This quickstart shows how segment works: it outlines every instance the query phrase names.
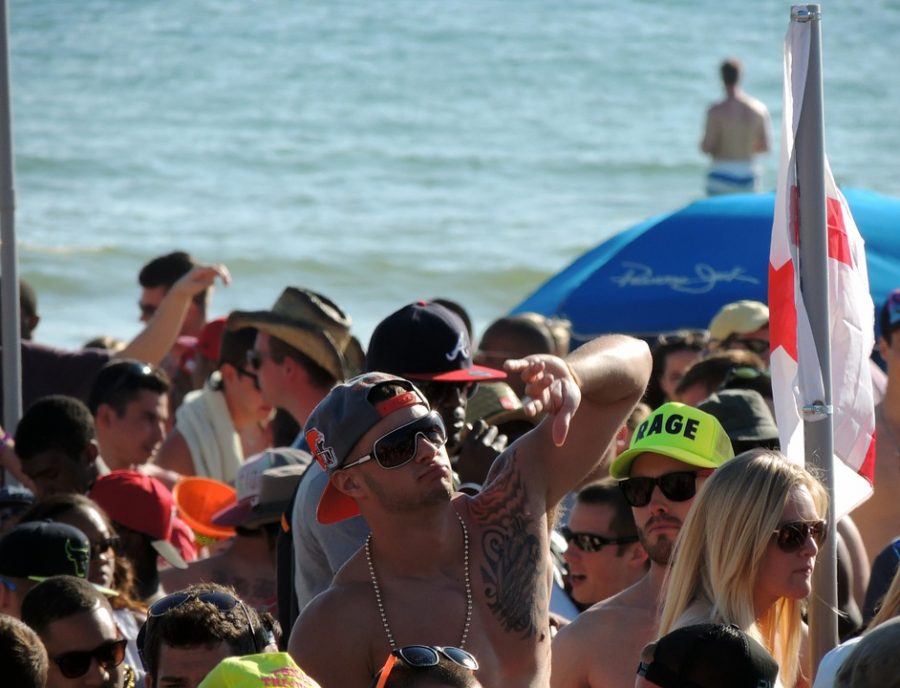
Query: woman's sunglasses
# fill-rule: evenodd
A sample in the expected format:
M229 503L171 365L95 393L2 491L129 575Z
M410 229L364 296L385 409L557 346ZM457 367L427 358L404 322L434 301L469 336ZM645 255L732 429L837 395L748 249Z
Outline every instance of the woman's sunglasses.
M428 668L438 666L442 655L456 664L472 671L479 669L479 664L473 655L462 649L454 647L442 646L411 645L393 650L379 674L379 680L375 688L382 688L386 685L391 672L398 658L402 660L409 666L415 668Z
M117 554L119 554L121 550L121 542L119 536L112 536L103 539L97 542L90 543L91 559L96 559L102 554L106 553L111 549Z
M72 651L61 654L53 658L54 663L58 666L60 671L65 678L74 679L84 676L90 668L92 660L96 659L99 665L108 672L121 664L125 658L127 639L118 639L120 640L106 642L92 650L84 651Z
M371 453L339 468L343 470L359 465L374 458L382 468L389 469L398 468L408 463L414 459L417 453L419 436L423 438L435 447L441 447L447 442L447 436L446 429L440 414L435 411L431 411L426 415L392 430L375 440Z
M682 502L693 498L696 493L696 479L698 475L707 476L713 473L709 468L697 471L686 471L672 472L656 477L640 477L630 478L619 482L619 486L627 502L633 507L639 507L646 506L650 502L654 487L658 486L664 497L674 502Z
M785 553L793 553L799 551L806 543L811 535L818 548L822 546L827 533L827 523L821 519L814 521L794 521L783 524L774 532L777 546Z
M577 548L585 552L591 553L600 551L604 546L635 543L639 539L637 535L612 538L608 538L597 534L582 532L573 532L567 527L563 527L560 531L567 543L570 544L574 543Z

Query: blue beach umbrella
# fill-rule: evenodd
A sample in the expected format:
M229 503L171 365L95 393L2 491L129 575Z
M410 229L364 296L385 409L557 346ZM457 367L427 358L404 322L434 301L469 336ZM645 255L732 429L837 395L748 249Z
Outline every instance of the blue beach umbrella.
M604 333L617 332L646 336L681 328L704 329L721 306L743 298L766 302L769 249L774 209L774 193L729 195L700 200L672 213L655 217L617 234L591 250L550 279L514 309L512 313L532 311L551 316L564 317L572 322L574 338L579 342ZM863 190L843 190L866 246L870 290L877 309L891 290L900 286L900 200Z

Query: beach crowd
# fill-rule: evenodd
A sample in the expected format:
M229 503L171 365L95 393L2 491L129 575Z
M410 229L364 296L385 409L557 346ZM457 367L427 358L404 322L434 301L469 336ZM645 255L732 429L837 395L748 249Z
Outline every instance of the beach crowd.
M878 307L880 368L874 376L877 420L874 494L831 529L829 496L818 476L780 454L772 397L768 307L753 300L724 304L705 330L668 332L645 340L610 333L573 348L567 322L533 314L503 315L476 336L464 306L440 297L400 304L377 325L366 347L354 336L351 316L324 294L288 285L270 307L208 319L215 284L231 282L228 270L178 251L150 259L138 272L137 298L144 327L130 342L101 337L74 351L39 344L38 295L20 283L23 417L0 444L5 481L0 493L0 685L17 687L192 688L234 687L421 688L828 687L900 687L900 288ZM813 573L829 532L837 532L839 645L819 662L813 657L806 618Z

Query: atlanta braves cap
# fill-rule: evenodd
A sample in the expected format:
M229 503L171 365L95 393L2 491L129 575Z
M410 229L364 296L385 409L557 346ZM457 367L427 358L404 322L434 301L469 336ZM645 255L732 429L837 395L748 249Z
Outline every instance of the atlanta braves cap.
M350 452L364 434L383 418L399 409L420 404L430 407L425 398L411 382L397 376L378 372L372 372L357 376L332 388L328 395L315 407L306 424L304 434L313 457L326 472L330 476L344 464ZM360 514L355 500L339 491L329 482L321 497L317 510L317 520L322 523L333 523ZM402 391L382 401L372 401L372 392L387 384L397 384Z
M477 382L507 378L507 374L503 371L473 364L468 332L461 318L447 308L434 302L419 301L405 306L382 320L373 332L366 357L366 370L390 373L414 380L430 380L442 382Z
M719 421L712 415L690 406L676 402L669 402L661 406L647 417L637 428L633 435L630 448L616 457L610 468L610 475L619 480L628 479L633 461L642 453L657 453L700 468L716 468L734 455L730 439Z

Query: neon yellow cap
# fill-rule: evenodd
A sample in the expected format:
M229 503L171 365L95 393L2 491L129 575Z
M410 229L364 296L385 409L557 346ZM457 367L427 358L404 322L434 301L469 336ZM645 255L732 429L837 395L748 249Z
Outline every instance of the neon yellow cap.
M204 679L197 688L320 688L319 684L304 673L287 653L277 652L225 658Z
M650 452L665 455L690 465L705 468L716 468L729 459L734 457L733 449L729 438L719 421L712 415L690 406L675 402L670 402L661 406L647 417L635 430L629 449L619 455L610 466L610 475L619 480L628 479L632 462L641 454Z

